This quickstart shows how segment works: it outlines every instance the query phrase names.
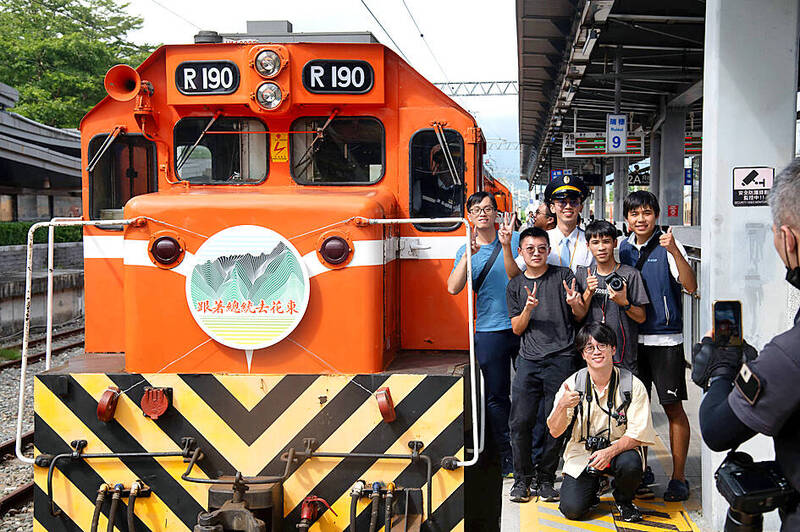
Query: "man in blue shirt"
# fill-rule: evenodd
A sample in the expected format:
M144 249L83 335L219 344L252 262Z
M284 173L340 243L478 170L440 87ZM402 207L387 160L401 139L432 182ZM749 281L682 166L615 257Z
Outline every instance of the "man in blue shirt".
M467 201L468 218L474 227L471 244L473 289L477 292L475 350L485 380L486 390L487 425L501 455L503 475L510 474L513 470L509 433L510 393L510 366L519 349L519 337L513 333L506 305L505 292L509 279L520 274L521 270L515 261L519 246L519 233L513 231L514 217L506 216L498 231L495 227L497 208L495 200L488 192L480 191L470 196ZM448 291L454 295L460 293L466 285L466 246L462 246L457 252L453 269L448 279Z

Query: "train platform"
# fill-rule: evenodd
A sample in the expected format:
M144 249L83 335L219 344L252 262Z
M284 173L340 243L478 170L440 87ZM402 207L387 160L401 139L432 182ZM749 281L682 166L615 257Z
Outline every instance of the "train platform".
M692 383L687 369L687 384L689 399L684 404L691 426L691 438L686 470L686 477L690 484L690 499L684 502L665 502L662 498L672 471L671 456L669 450L669 429L666 415L656 399L653 406L653 421L659 437L656 446L649 449L649 462L657 481L651 486L656 496L653 500L634 500L645 518L640 523L627 523L617 520L618 515L613 507L613 500L610 491L601 497L601 503L587 521L572 521L565 519L558 509L558 503L546 503L534 499L524 504L509 502L508 493L513 483L513 479L505 479L503 488L502 532L523 531L568 531L621 532L646 531L707 532L711 530L703 521L701 503L701 444L698 415L702 394L699 388Z

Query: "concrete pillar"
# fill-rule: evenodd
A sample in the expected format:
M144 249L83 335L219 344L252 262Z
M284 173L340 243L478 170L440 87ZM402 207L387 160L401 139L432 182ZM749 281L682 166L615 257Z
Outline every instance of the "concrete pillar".
M649 191L657 197L659 196L660 184L660 172L661 150L661 135L660 131L652 133L650 137L650 182Z
M605 186L594 186L594 208L595 218L599 220L606 218L605 213ZM600 159L599 167L596 169L601 176L601 179L603 183L605 182L606 170L605 159Z
M732 172L734 167L769 166L780 172L794 157L798 55L798 0L708 0L706 7L704 66L701 243L702 248L701 293L701 332L710 329L712 324L712 301L736 298L742 301L744 333L747 341L759 349L775 335L789 328L797 303L789 300L794 290L784 281L785 269L774 249L771 231L772 218L768 207L732 207ZM722 530L727 504L716 490L713 474L724 455L712 452L704 446L702 455L703 493L703 512L714 530ZM761 461L773 457L773 442L759 435L740 448ZM778 530L777 514L773 512L765 521L764 530Z
M685 130L686 108L667 108L664 122L661 127L659 185L657 195L661 209L659 224L676 225L682 225L683 221L684 154L685 150ZM674 216L669 216L669 205L678 206Z
M614 196L614 221L619 222L624 221L623 214L623 202L627 192L628 182L628 161L627 157L613 157L614 171L614 182L613 186Z

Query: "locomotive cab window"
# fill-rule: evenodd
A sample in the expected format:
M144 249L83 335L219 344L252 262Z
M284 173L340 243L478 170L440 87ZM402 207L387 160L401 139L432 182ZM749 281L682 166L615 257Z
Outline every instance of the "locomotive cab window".
M174 159L176 173L179 179L195 184L252 184L261 182L267 177L267 137L265 125L256 119L220 117L193 117L180 120L174 128L174 138L175 148Z
M463 217L465 189L464 180L464 142L460 134L452 130L442 130L443 138L433 129L425 129L414 134L410 144L410 212L412 217ZM415 224L418 229L428 231L448 231L456 228L459 224L441 223Z
M156 191L156 171L155 144L140 135L127 135L121 134L109 143L109 135L97 135L89 142L88 159L95 162L89 174L90 186L90 211L92 219L123 219L123 206L135 196ZM94 160L99 155L98 160Z
M374 118L337 118L330 120L326 117L307 117L296 120L291 127L293 132L309 132L292 134L290 146L292 175L296 182L307 185L367 185L375 183L383 177L385 162L385 140L384 129L380 121Z

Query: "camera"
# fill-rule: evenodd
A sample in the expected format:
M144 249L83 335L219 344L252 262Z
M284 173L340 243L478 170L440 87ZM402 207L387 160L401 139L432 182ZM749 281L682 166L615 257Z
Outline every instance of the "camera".
M595 293L599 295L609 295L608 290L609 288L617 292L623 291L625 287L625 281L623 277L615 272L611 272L605 279L606 288L598 288Z
M726 532L757 532L762 530L763 520L762 514L798 500L800 496L791 486L774 461L753 462L751 455L741 452L730 452L715 473L717 489L730 504L724 530Z
M608 438L600 436L587 436L585 442L585 449L590 452L594 452L606 448L610 446L610 442ZM604 469L598 469L587 465L586 470L587 473L594 476L601 476L605 474L608 467Z

